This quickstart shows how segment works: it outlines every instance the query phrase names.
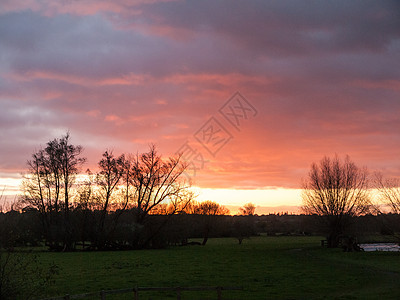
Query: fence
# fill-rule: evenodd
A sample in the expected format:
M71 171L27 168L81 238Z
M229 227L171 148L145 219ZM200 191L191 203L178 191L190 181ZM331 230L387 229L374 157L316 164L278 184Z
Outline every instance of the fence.
M98 299L105 300L107 295L133 293L134 295L134 299L137 300L139 299L139 292L142 291L176 291L177 300L181 300L181 293L184 291L211 291L215 290L217 294L217 299L220 300L222 299L222 290L242 290L242 287L223 287L217 286L219 287L139 287L123 289L111 290L104 290L97 292L73 295L67 295L59 297L47 298L43 300L61 300L82 299L88 297L101 297Z

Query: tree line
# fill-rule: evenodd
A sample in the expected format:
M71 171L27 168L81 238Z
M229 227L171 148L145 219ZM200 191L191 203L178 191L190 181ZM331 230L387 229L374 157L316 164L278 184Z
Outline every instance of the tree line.
M176 231L177 226L172 226L170 222L177 224L189 223L187 215L192 215L197 219L196 226L190 225L197 236L202 236L204 246L218 223L218 216L229 214L229 210L217 203L209 201L197 202L189 182L184 175L187 165L182 159L181 155L172 156L165 159L158 153L154 145L150 145L148 151L143 153L114 155L112 151L107 150L102 154L96 173L87 169L85 176L81 175L86 158L82 156L83 147L71 144L69 132L63 136L49 141L46 146L33 153L31 159L27 161L28 170L24 176L21 188L22 192L18 205L24 213L20 215L15 211L10 211L7 218L20 224L13 229L15 233L27 219L38 226L31 226L23 232L9 234L9 241L2 239L3 245L11 245L19 240L29 244L37 244L42 240L50 250L69 251L77 248L102 250L109 249L132 249L154 247L160 247L169 243L185 243L188 235L175 233L165 234L167 230ZM254 205L248 204L242 208L242 214L254 214Z
M260 220L253 217L255 206L250 203L241 208L240 213L249 217L221 217L230 213L226 208L217 203L209 201L198 203L185 176L187 165L180 155L164 158L158 154L155 146L151 144L145 153L114 155L112 151L106 150L99 161L96 172L87 170L85 176L81 175L86 159L82 155L83 147L71 144L69 132L60 138L49 141L46 146L35 152L27 163L28 170L24 177L21 189L23 193L18 203L23 212L18 218L9 217L16 211L11 211L8 216L12 222L16 219L21 223L35 216L37 226L32 226L25 231L18 234L9 234L10 241L1 237L1 242L5 245L10 245L12 240L27 240L34 236L28 243L33 244L42 241L52 250L71 251L79 246L83 249L132 249L164 246L168 244L186 244L189 237L201 237L203 246L207 243L208 238L218 232L218 236L236 236L240 244L246 236L259 232L255 229L255 219L259 230ZM302 184L303 212L311 217L320 230L310 230L325 235L329 247L337 247L342 237L349 234L359 217L371 214L384 215L380 205L376 205L371 196L371 189L375 188L379 195L379 200L395 215L399 214L400 200L399 182L394 179L384 179L382 175L376 173L373 186L366 168L360 168L347 157L343 160L336 156L332 158L325 157L318 163L313 163L308 175ZM225 230L221 229L218 224L224 224ZM395 229L390 230L394 233L399 232ZM304 228L303 232L311 231Z

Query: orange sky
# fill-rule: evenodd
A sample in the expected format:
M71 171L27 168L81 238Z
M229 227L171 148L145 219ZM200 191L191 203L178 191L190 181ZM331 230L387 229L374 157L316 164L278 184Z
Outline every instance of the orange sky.
M400 176L400 30L399 5L390 1L316 3L281 1L270 2L256 1L150 1L69 1L65 2L32 0L22 4L8 0L0 2L0 185L7 186L8 193L17 183L31 154L51 139L70 131L73 143L83 145L90 169L94 169L105 149L114 149L115 154L146 151L149 143L155 143L162 154L167 156L175 153L187 143L194 152L189 157L203 160L191 177L197 187L205 189L199 198L219 201L227 205L242 205L251 201L261 206L300 205L299 188L312 162L320 160L324 155L349 155L359 166L367 166L371 172L381 171L387 176Z

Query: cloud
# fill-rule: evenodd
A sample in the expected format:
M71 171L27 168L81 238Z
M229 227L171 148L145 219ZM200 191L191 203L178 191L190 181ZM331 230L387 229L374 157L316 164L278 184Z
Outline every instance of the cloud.
M187 140L194 141L194 135L210 117L218 118L234 138L214 157L208 157L209 162L196 176L197 183L204 187L233 187L252 188L269 186L298 187L302 176L306 175L311 162L319 160L323 155L348 154L361 165L370 165L372 169L386 169L391 175L399 176L398 149L400 145L398 128L400 124L400 30L399 5L394 1L337 1L330 3L310 3L294 1L218 1L112 1L73 1L67 2L32 1L2 1L0 12L0 138L0 172L20 172L31 152L70 129L74 142L84 145L90 168L95 168L102 151L111 147L117 152L145 151L149 143L156 143L164 155L173 154ZM219 110L235 91L240 91L258 111L257 117L247 120L238 132L220 115Z

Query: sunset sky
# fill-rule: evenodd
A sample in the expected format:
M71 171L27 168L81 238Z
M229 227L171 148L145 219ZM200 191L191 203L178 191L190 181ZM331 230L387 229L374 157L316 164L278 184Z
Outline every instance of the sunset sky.
M392 177L400 177L400 5L398 1L186 1L27 0L23 1L1 0L0 8L0 186L6 186L6 193L15 192L30 155L51 139L59 137L69 130L74 144L81 144L88 161L85 168L95 169L102 152L112 148L115 154L146 151L150 143L155 143L160 153L167 157L184 149L194 151L188 157L196 160L196 171L190 175L199 191L199 200L214 200L226 205L242 205L250 201L259 206L301 205L299 188L312 163L327 155L348 155L359 165Z

